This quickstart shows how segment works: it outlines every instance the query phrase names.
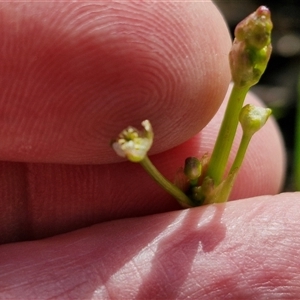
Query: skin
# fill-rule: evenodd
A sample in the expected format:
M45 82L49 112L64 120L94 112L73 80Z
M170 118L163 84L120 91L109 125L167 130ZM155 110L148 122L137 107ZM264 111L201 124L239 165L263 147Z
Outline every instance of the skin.
M298 193L277 194L281 189L285 167L285 155L281 137L275 122L271 120L253 139L232 195L230 203L183 210L152 181L138 165L122 161L109 148L109 140L129 124L137 126L147 117L151 120L156 134L151 158L162 173L172 180L186 156L200 156L212 149L224 106L216 113L225 96L230 77L228 63L230 39L225 23L215 6L208 2L122 2L0 3L1 72L0 117L1 200L0 219L0 298L47 299L53 298L74 299L154 299L191 298L198 299L227 298L294 299L299 293L300 267L298 262L300 237L298 232L300 216ZM248 102L259 101L250 95Z

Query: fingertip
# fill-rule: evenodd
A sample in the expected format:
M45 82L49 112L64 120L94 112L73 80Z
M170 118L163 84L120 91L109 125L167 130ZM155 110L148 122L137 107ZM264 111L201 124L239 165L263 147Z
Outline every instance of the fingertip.
M223 98L229 78L229 68L227 60L230 44L230 37L222 16L211 2L145 2L137 4L123 1L108 3L70 2L54 3L15 3L3 4L1 37L4 43L1 59L4 80L0 86L3 92L0 102L6 117L0 120L0 159L5 160L70 163L106 163L118 161L108 142L129 125L137 126L145 119L150 119L154 127L156 138L152 153L157 153L171 148L188 139L205 126L217 109Z

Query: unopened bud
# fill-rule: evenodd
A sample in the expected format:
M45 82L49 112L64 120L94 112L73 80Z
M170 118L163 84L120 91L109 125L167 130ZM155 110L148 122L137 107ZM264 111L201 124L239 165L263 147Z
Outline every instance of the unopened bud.
M185 161L184 172L186 176L187 176L189 180L194 180L200 177L201 175L202 169L202 165L199 159L195 157L188 157Z
M259 107L249 104L247 104L247 105L243 107L240 113L239 118L243 131L245 135L251 136L265 125L265 124L272 112L272 110L268 108Z
M235 37L229 57L233 82L239 86L243 87L244 86L250 87L257 83L265 70L271 54L272 49L271 42L271 33L273 26L270 16L271 16L269 9L264 6L262 6L238 24L235 30Z

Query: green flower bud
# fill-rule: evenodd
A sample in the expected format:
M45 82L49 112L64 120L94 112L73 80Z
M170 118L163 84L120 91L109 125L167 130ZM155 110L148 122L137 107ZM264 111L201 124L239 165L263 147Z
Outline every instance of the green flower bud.
M273 26L271 19L271 15L268 8L264 6L260 6L256 11L247 17L238 24L235 29L235 36L238 41L244 41L248 47L252 47L259 50L271 43L271 33Z
M242 109L239 116L239 120L241 124L243 131L244 135L251 136L261 128L264 126L267 120L271 114L272 110L268 108L258 107L250 104L246 104Z
M127 157L127 159L133 162L139 162L143 160L147 154L152 145L153 141L153 136L154 136L151 124L147 119L141 123L145 130L140 131L133 127L129 127L125 129L120 133L118 138L112 142L112 146L115 151L119 156L123 157Z
M189 180L193 180L198 179L201 175L202 169L202 165L199 159L195 157L188 157L185 161L184 172L186 176L187 176Z
M270 16L270 12L268 8L262 6L238 24L235 30L235 38L229 56L232 78L234 83L241 87L247 86L249 88L258 82L265 70L271 54L272 49L271 42L271 33L273 26Z

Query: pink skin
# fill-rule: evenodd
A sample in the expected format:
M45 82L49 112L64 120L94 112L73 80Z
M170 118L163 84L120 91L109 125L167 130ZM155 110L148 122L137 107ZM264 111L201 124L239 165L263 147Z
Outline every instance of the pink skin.
M104 299L194 298L198 299L227 298L294 298L300 293L299 230L300 211L298 205L300 195L296 193L273 196L259 196L279 193L286 163L281 138L275 123L271 121L254 137L231 199L247 199L182 211L170 196L154 184L138 165L120 161L109 147L109 140L129 124L137 126L146 117L152 121L155 133L153 162L171 180L186 156L201 155L212 149L221 115L220 110L205 128L224 98L229 80L228 52L230 47L230 39L225 23L213 4L206 2L121 2L0 3L1 68L0 119L1 198L0 217L0 238L3 244L0 248L0 293L3 298L44 299L53 298ZM259 101L250 96L249 102Z

